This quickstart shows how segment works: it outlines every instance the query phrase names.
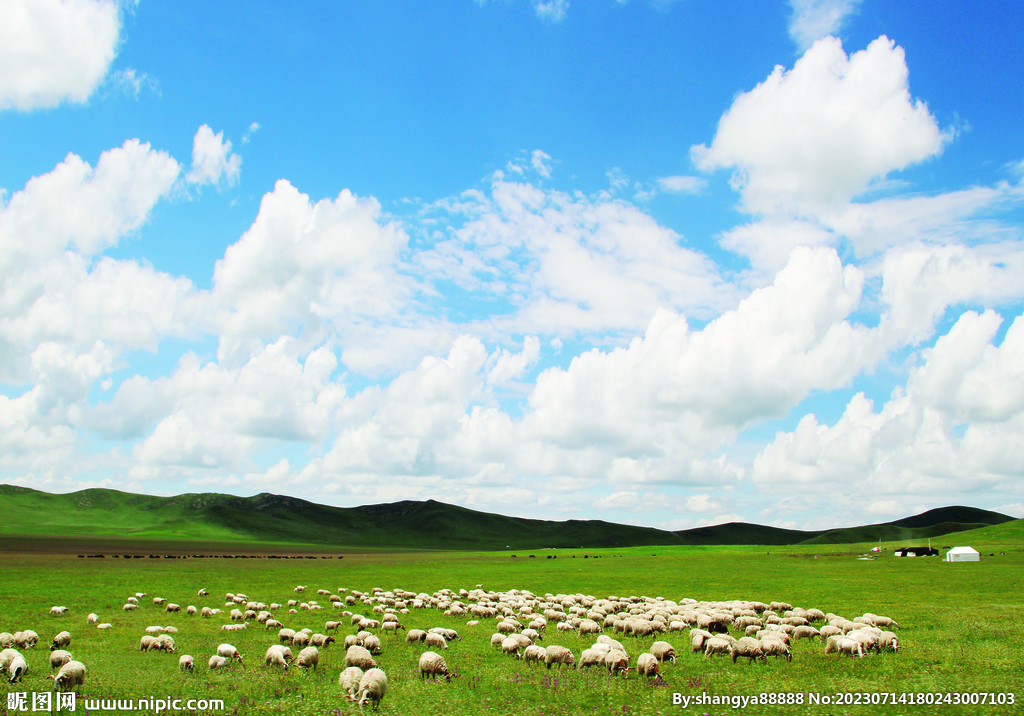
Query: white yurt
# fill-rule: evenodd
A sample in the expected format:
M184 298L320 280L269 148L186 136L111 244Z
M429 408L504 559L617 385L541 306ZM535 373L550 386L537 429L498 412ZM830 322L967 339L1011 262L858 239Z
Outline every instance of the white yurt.
M980 553L971 547L967 546L957 546L949 550L946 555L946 562L975 562L980 561Z

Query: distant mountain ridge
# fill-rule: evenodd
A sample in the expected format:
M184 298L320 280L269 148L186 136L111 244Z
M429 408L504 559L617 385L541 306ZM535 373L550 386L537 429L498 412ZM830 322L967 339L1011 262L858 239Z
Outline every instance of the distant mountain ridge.
M348 508L329 507L297 498L263 493L249 498L212 493L157 497L96 488L60 495L0 484L0 534L45 537L101 536L143 539L177 539L299 543L323 545L468 550L610 547L669 545L754 545L833 544L887 540L915 540L1012 521L1013 517L977 508L952 506L885 523L833 530L801 531L738 522L675 532L592 520L550 521L508 517L433 501L405 501Z

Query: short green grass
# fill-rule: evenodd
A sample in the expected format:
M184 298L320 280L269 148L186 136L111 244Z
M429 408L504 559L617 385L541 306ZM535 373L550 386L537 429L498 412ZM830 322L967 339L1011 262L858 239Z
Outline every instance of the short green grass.
M152 596L162 596L182 605L223 606L225 592L243 592L256 601L285 603L298 583L309 586L302 598L328 603L316 590L395 588L431 592L444 588L528 589L536 592L663 596L667 598L780 600L854 617L866 611L892 616L900 622L901 652L853 660L824 655L821 644L796 643L792 663L772 660L766 666L690 654L686 634L668 635L679 655L678 663L665 665L663 686L635 676L613 678L603 672L537 668L501 655L488 645L493 626L486 621L473 628L431 610L415 610L402 621L409 627L443 626L457 629L463 637L444 654L461 675L450 684L419 681L415 666L423 649L386 634L379 662L389 676L389 691L379 711L388 714L663 714L685 712L672 704L672 694L746 696L770 692L1013 692L1017 704L991 707L883 706L748 706L746 713L785 714L1018 714L1024 694L1021 525L1012 523L949 538L949 544L971 544L986 553L979 564L948 564L933 558L857 560L870 545L775 547L656 547L600 550L544 550L518 553L515 560L506 553L346 553L343 560L168 560L78 559L75 555L10 553L0 556L4 587L0 610L0 631L35 629L46 643L62 628L73 633L70 651L90 669L83 697L222 698L229 714L348 714L360 709L341 698L337 684L345 652L335 644L321 654L320 670L312 674L266 670L261 664L265 649L277 636L253 625L245 632L224 633L218 628L229 619L170 615L152 605ZM139 653L137 644L147 625L177 625L177 654ZM44 690L49 683L48 651L45 643L27 655L31 670L20 690ZM246 667L211 673L205 663L221 642L234 643L246 657ZM320 630L338 612L327 610L276 615L287 627ZM550 632L544 642L568 646L576 655L593 640ZM139 590L148 594L137 612L120 611L126 597ZM180 674L176 662L181 652L195 656L197 673ZM89 611L115 626L103 633L85 623ZM724 706L691 707L686 713L717 714L740 711ZM652 640L622 639L634 659ZM70 614L62 619L47 615L50 605L68 605ZM210 590L210 597L195 596L201 586Z

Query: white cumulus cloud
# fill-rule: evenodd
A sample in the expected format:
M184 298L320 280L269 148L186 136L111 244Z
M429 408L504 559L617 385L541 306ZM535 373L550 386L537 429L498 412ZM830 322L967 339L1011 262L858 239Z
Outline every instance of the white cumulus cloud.
M809 47L817 40L825 36L837 34L847 19L859 10L862 0L789 0L792 11L789 21L789 34L801 52Z
M55 106L62 102L84 103L102 81L116 55L121 26L121 18L117 3L112 0L0 0L0 110L9 108L24 111Z
M232 143L223 139L223 132L214 133L208 125L202 124L194 136L192 156L192 168L185 177L188 182L201 185L208 183L216 185L223 181L230 186L237 182L241 164L241 157L231 151Z

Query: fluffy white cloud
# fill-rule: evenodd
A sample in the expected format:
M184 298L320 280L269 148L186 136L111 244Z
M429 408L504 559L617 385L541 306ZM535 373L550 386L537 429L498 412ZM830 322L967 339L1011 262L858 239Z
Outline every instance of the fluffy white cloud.
M493 182L489 196L476 191L429 207L457 227L449 232L430 236L431 247L413 257L427 280L452 280L468 291L496 296L511 304L512 311L471 325L473 331L504 338L511 334L584 335L589 337L609 331L627 339L643 329L659 306L709 318L734 305L740 294L722 279L709 257L680 245L681 238L632 205L603 193L591 199L498 179Z
M523 351L514 354L504 349L495 352L493 356L493 364L488 373L488 382L494 385L500 385L522 377L528 369L535 365L540 356L540 340L535 336L527 336L524 340Z
M789 21L789 34L801 52L811 46L813 42L827 35L834 35L839 31L846 20L859 9L862 0L789 0L792 11Z
M789 71L778 65L770 76L751 91L741 94L721 119L712 146L698 145L691 149L692 160L702 170L734 168L733 184L740 190L746 211L759 214L793 213L813 215L842 204L865 190L871 181L940 153L947 139L923 102L911 100L904 51L884 35L848 58L839 40L831 36L817 41Z
M118 4L112 0L0 0L0 110L10 108L22 111L54 106L63 101L84 103L101 82L116 54L121 26Z
M194 137L192 156L192 168L185 177L188 182L200 185L208 183L218 185L223 179L229 187L237 182L240 171L241 157L231 151L232 143L223 139L223 132L214 133L208 125L202 124Z
M991 343L1002 319L993 311L978 314L968 310L932 348L922 352L926 362L912 370L905 391L898 389L877 414L871 401L859 392L849 403L842 418L831 427L819 423L814 415L806 415L793 432L779 433L754 461L753 480L774 490L787 485L799 485L802 490L827 493L843 485L857 484L864 497L885 496L889 501L903 499L903 504L929 496L963 495L983 490L1013 489L1014 479L1024 474L1024 451L1018 438L1024 422L1024 317L1017 317L998 348Z

